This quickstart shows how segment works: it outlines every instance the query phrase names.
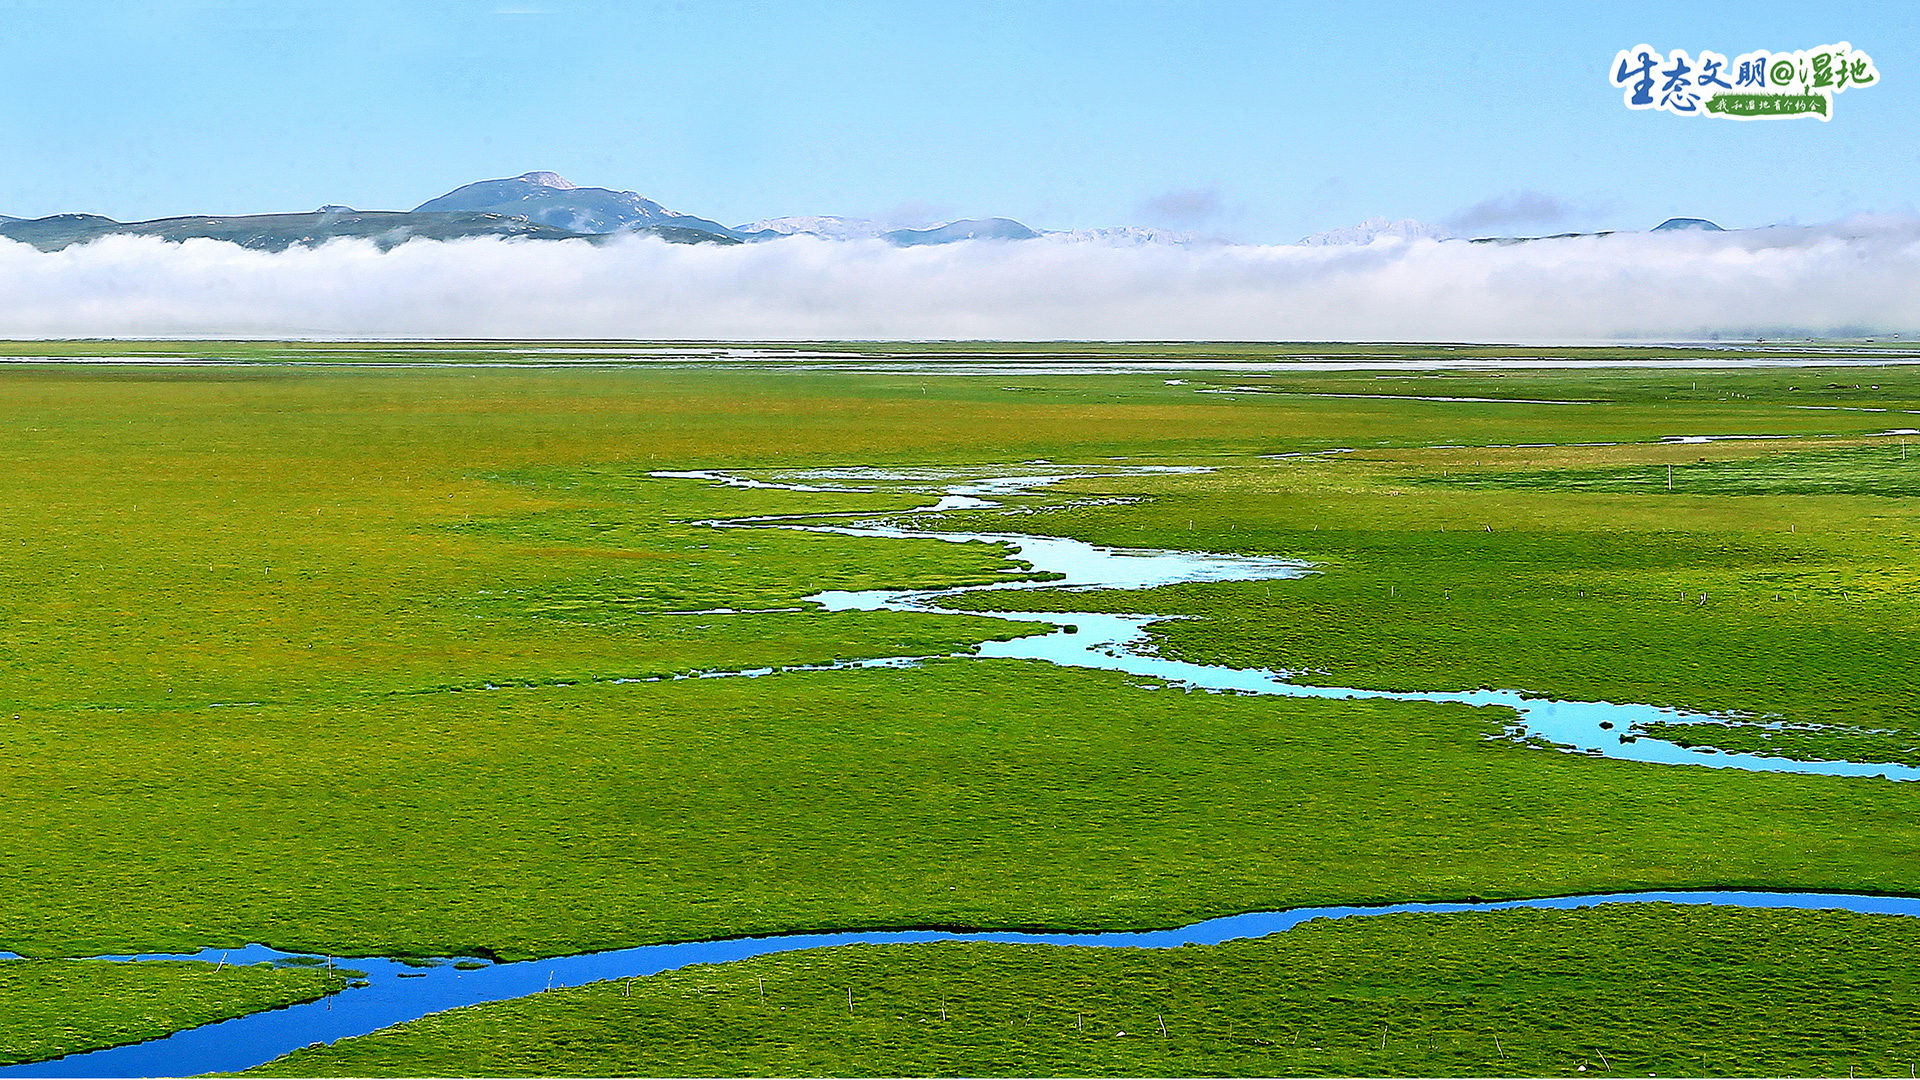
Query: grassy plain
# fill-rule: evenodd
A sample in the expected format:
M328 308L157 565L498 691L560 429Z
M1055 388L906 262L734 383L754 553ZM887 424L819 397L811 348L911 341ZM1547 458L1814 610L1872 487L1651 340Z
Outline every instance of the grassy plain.
M453 1010L324 1048L298 1051L249 1073L268 1076L707 1075L1531 1076L1610 1075L1898 1076L1920 1057L1920 977L1911 961L1920 945L1920 926L1904 917L1681 907L1663 904L1439 916L1403 915L1313 923L1267 938L1160 951L966 944L859 946L773 956Z
M158 1037L177 1030L319 998L344 988L346 977L313 967L219 965L214 963L161 961L130 964L88 960L0 960L0 1065L35 1061Z
M1631 701L1742 713L1798 726L1778 733L1747 722L1692 733L1705 744L1817 757L1920 763L1920 685L1910 660L1910 629L1920 614L1920 503L1901 493L1920 476L1920 456L1904 461L1897 443L1883 439L1847 450L1794 451L1783 442L1631 447L1377 451L1298 458L1196 478L1156 479L1150 503L1043 510L1022 519L1028 529L1124 546L1207 547L1219 538L1198 523L1225 521L1235 550L1301 556L1321 564L1322 572L1286 585L1231 583L1086 597L1092 609L1205 616L1158 627L1170 651L1188 659L1301 671L1304 682L1390 689L1515 688L1575 700ZM1703 474L1804 467L1848 471L1854 490L1800 494L1706 494ZM1696 490L1570 491L1518 485L1512 477L1587 476L1596 457L1616 463L1621 485L1664 473L1664 462L1682 460ZM1048 610L1061 600L1037 592L970 594L954 607ZM1526 473L1488 471L1522 462Z
M1511 896L1641 887L1742 886L1916 892L1920 825L1903 784L1643 766L1546 754L1484 740L1499 717L1453 706L1255 699L1148 691L1118 676L1007 662L737 679L617 682L685 672L943 652L1018 630L968 615L782 612L816 590L976 581L1006 568L989 548L699 526L705 517L810 511L896 511L919 500L903 494L749 492L646 477L650 470L1025 462L1206 464L1203 476L1082 480L1022 503L1013 527L1122 544L1284 554L1322 564L1302 581L1074 596L1075 606L1203 615L1164 625L1167 648L1188 657L1311 670L1322 681L1369 686L1479 686L1776 714L1808 728L1809 754L1839 737L1897 742L1915 725L1904 637L1915 604L1914 502L1886 429L1920 406L1920 376L1906 368L1396 375L1361 372L945 376L663 367L475 370L272 366L293 350L386 362L420 359L420 349L249 344L256 367L0 369L0 681L0 811L23 826L0 834L0 947L40 956L246 943L347 953L540 955L704 936L851 926L1161 926L1211 914L1318 902ZM1766 463L1813 445L1840 486L1775 491ZM1646 490L1667 462L1742 481L1743 490ZM1780 435L1776 441L1648 446L1666 436ZM106 354L101 343L23 343L16 352ZM1057 506L1075 493L1148 496L1127 505Z
M94 952L131 938L171 947L261 939L284 948L353 953L548 955L635 944L795 929L938 926L1149 928L1234 912L1330 902L1527 896L1630 888L1730 886L1913 892L1920 832L1905 785L1594 761L1486 741L1500 714L1466 707L1306 701L1150 691L1117 674L1063 671L1030 662L949 660L922 668L468 692L259 710L35 716L43 741L6 775L7 799L48 828L0 838L0 879L9 890L3 937L25 953Z

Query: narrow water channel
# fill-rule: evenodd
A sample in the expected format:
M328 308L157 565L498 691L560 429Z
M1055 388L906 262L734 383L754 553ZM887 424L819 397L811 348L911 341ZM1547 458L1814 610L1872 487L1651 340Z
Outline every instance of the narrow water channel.
M1419 903L1372 907L1336 906L1234 915L1163 931L1083 934L996 932L891 931L801 934L659 945L542 960L495 964L462 970L445 960L425 969L385 959L335 958L336 966L367 972L369 984L320 1001L257 1013L184 1031L159 1039L46 1061L0 1068L0 1078L185 1076L244 1070L308 1045L362 1035L446 1009L513 998L600 981L642 977L695 964L721 963L776 953L831 946L952 941L1159 949L1211 944L1284 932L1312 919L1366 917L1385 914L1483 912L1523 908L1567 909L1615 903L1662 902L1755 908L1830 909L1920 917L1920 898L1818 893L1708 891L1694 892L1653 891L1484 903ZM241 950L109 958L129 961L179 959L241 963L290 959L290 955L257 945Z
M307 1045L360 1035L446 1009L612 979L635 978L693 964L725 962L773 953L846 944L957 941L1150 948L1213 943L1286 931L1308 920L1413 912L1444 913L1658 901L1760 908L1836 909L1920 917L1920 898L1821 893L1657 891L1500 902L1308 908L1227 916L1172 930L1086 934L922 931L834 932L657 945L536 961L491 964L440 962L424 967L388 959L334 958L335 965L367 972L367 983L323 1000L189 1029L158 1040L0 1069L0 1078L174 1076L243 1070ZM1702 754L1646 737L1623 743L1618 736L1638 723L1719 718L1643 705L1549 700L1517 691L1391 692L1301 685L1284 672L1194 664L1156 656L1145 627L1163 617L1071 611L1074 590L1140 589L1187 582L1286 579L1313 571L1299 560L1192 552L1124 550L1026 534L937 531L891 524L847 523L847 514L808 519L787 517L712 522L716 527L805 529L863 536L1002 543L1036 571L1060 576L1047 581L1010 580L954 589L829 592L808 598L829 610L935 611L942 599L978 590L1047 588L1064 610L1045 613L978 613L989 617L1053 625L1052 632L1010 641L984 643L967 656L1025 659L1140 675L1148 686L1322 698L1366 698L1504 706L1517 714L1510 738L1544 737L1563 751L1678 765L1920 779L1920 770L1895 765L1800 761L1751 755ZM1053 472L940 482L937 503L912 515L994 506L995 500L1074 477L1176 470L1115 467L1092 472ZM899 481L901 476L841 471L783 482L700 472L655 475L739 486L813 491L858 490L861 477ZM240 950L104 958L125 961L184 959L246 963L290 960L290 955L257 945ZM928 657L891 657L831 666L908 665ZM701 677L754 676L771 670L702 673Z
M1147 626L1168 617L1074 611L1074 592L1095 589L1142 589L1182 583L1285 579L1311 572L1311 564L1291 559L1197 552L1104 548L1077 540L1012 533L928 530L885 524L827 522L790 518L738 519L710 524L746 528L787 528L881 538L913 538L1002 544L1035 571L1058 576L1048 581L1011 581L946 589L828 592L807 598L830 610L938 611L942 600L970 592L1043 588L1056 607L1046 612L969 612L980 616L1053 625L1053 632L1004 642L987 642L963 655L1038 660L1062 666L1118 671L1145 677L1156 685L1238 693L1336 699L1365 698L1505 707L1516 713L1507 737L1517 742L1543 740L1559 751L1640 762L1920 781L1920 768L1893 763L1798 760L1774 756L1694 750L1636 733L1647 723L1724 722L1725 716L1643 704L1560 700L1514 689L1400 692L1310 685L1292 681L1297 673L1190 663L1161 657L1153 649ZM906 516L919 518L945 510L992 508L994 498L1018 494L1073 478L1200 470L1115 466L1092 471L1041 473L963 480L939 485L939 502ZM790 481L750 479L719 472L654 474L746 487L812 491L859 491L861 478L898 482L903 474L861 470L821 470ZM891 665L913 658L888 658Z

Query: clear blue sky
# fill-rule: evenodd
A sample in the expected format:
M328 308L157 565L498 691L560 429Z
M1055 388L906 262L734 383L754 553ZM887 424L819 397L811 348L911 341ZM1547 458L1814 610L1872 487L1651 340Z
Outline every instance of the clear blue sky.
M636 190L674 209L731 223L787 214L1010 216L1044 228L1156 223L1273 242L1379 215L1443 221L1490 199L1518 209L1511 231L1648 226L1671 214L1710 216L1729 226L1822 221L1862 211L1913 212L1920 199L1920 22L1911 3L1705 2L1566 4L1079 2L600 3L587 0L396 0L318 4L153 0L0 0L0 214L92 211L120 218L311 209L325 203L402 210L468 181L550 168L581 184ZM1614 51L1640 43L1726 53L1808 48L1842 39L1874 56L1883 84L1841 95L1833 121L1738 122L1627 111L1604 75Z

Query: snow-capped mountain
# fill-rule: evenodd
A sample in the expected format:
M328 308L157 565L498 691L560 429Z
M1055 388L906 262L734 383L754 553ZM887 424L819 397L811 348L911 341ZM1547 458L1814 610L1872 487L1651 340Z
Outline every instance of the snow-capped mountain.
M732 238L733 231L716 222L674 212L634 192L576 186L554 172L536 171L511 178L488 180L466 185L416 207L414 212L474 211L519 217L579 234L607 234L648 226L668 226L701 230Z
M767 233L782 235L810 235L833 240L858 240L879 238L892 228L886 223L869 219L822 215L809 216L791 216L767 219L734 226L734 232L746 236Z
M1020 239L1043 238L1060 242L1083 242L1122 246L1139 246L1153 244L1195 244L1211 242L1197 234L1145 227L1125 227L1035 231L1014 220L1001 218L955 221L917 230L894 228L879 220L833 216L786 216L734 225L734 232L748 239L767 239L789 235L810 235L833 240L860 240L881 238L906 246L954 242L965 239Z
M1369 244L1381 239L1396 239L1401 240L1430 239L1441 240L1451 238L1454 234L1444 226L1426 223L1411 219L1391 220L1377 216L1350 227L1325 231L1305 237L1297 243L1312 246L1353 245Z
M1041 233L1043 238L1063 242L1082 242L1103 244L1111 246L1143 246L1159 244L1188 245L1220 243L1195 233L1147 227L1111 227L1065 230L1046 230Z

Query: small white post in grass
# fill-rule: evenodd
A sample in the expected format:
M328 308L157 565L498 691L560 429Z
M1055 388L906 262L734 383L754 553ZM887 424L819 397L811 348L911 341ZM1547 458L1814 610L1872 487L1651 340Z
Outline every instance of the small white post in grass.
M1156 1012L1156 1019L1158 1023L1160 1032L1163 1038L1167 1037L1167 1031L1163 1016Z
M851 988L848 988L847 993L847 998L849 1013L852 1014L854 1010L854 1000Z
M759 990L759 996L762 1003L765 1003L764 982L764 977L757 977L757 982Z
M216 967L216 974L223 969L226 960L228 956L228 953L223 952L222 958Z
M1496 1033L1493 1037L1497 1050L1502 1058L1505 1058L1504 1050L1500 1043Z
M1080 1033L1084 1031L1082 1014L1078 1012L1076 1014L1076 1031Z
M1667 464L1667 473L1666 488L1670 493L1673 488L1673 465Z
M941 1009L941 1020L944 1022L948 1020L947 1005L946 999L943 998Z

